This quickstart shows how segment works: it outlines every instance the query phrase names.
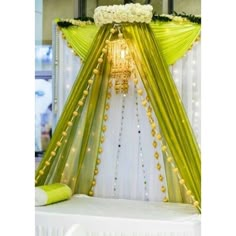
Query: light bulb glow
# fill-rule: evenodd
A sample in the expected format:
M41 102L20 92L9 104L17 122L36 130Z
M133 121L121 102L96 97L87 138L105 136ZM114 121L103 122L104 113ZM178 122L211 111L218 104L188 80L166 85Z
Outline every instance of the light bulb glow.
M120 55L122 60L123 59L125 58L125 50L121 50L120 54L121 53Z

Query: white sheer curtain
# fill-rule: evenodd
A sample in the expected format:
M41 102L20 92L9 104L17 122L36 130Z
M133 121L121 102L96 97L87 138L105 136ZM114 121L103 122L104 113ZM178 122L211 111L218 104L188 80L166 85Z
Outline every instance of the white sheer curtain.
M95 196L102 197L160 201L166 196L161 190L161 186L166 186L164 168L159 143L157 150L160 156L158 160L162 167L160 172L156 169L157 161L154 156L153 138L151 135L151 128L144 109L134 87L134 83L130 81L129 88L129 92L126 96L119 94L115 94L114 89L111 90L112 96L110 102L110 109L108 112L108 120L106 123L107 129L103 146L103 151L95 188ZM200 145L200 101L201 83L200 79L201 73L200 62L200 56L201 44L199 42L194 44L193 48L181 59L176 62L170 69L177 87L182 98L187 113L198 141ZM57 53L55 64L54 102L56 122L60 115L67 97L81 65L81 61L73 53L59 33L57 33L55 39L55 52ZM160 183L159 177L160 173L165 179ZM142 85L139 79L139 87Z
M201 138L201 80L201 42L196 42L190 51L187 52L184 57L177 61L174 65L170 66L170 69L177 87L180 94L186 110L189 119L194 131L196 137L200 146Z
M166 187L165 182L164 166L160 149L160 145L156 148L152 147L153 138L151 134L151 129L146 112L141 103L141 99L134 86L134 82L130 80L128 94L116 94L114 87L111 90L110 108L108 112L108 119L106 123L107 129L105 136L105 141L103 145L103 152L101 156L101 163L99 166L99 173L97 177L97 183L95 187L95 195L99 197L105 197L144 200L162 201L166 195L161 190L162 186ZM160 155L159 160L155 159L154 154L156 150ZM139 79L138 87L144 89L140 77ZM159 172L156 168L158 161L162 167ZM164 179L161 183L158 178L160 174L164 177ZM145 92L142 97L146 97Z
M54 56L53 91L53 102L54 118L54 122L53 126L54 128L62 112L64 105L79 71L82 63L81 59L79 57L74 55L73 50L67 46L67 42L63 39L61 31L57 31L55 25L53 29L54 31L53 46L54 52Z

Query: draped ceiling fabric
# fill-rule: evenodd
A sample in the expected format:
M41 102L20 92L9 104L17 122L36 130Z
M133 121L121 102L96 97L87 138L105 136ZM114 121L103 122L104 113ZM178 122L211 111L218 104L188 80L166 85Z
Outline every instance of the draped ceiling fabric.
M36 185L40 185L63 181L72 187L74 193L83 193L88 194L93 184L98 157L102 152L100 145L101 137L108 126L104 126L104 114L106 115L111 86L109 81L110 65L105 57L100 70L94 81L93 85L89 87L89 93L82 108L77 109L78 103L83 96L83 91L88 89L88 82L96 65L112 26L108 24L98 28L93 25L81 27L70 27L62 30L66 39L75 52L85 61L77 77L54 132L52 139L42 160L36 172ZM153 23L149 25L140 23L130 24L122 24L122 31L127 42L138 72L139 83L145 88L145 93L149 96L150 103L169 151L173 158L180 175L187 187L192 193L196 200L200 203L201 199L201 175L200 151L194 134L177 89L168 67L183 56L200 34L200 26L192 23L179 24L172 23ZM189 198L185 194L171 168L166 162L167 158L163 152L162 158L165 163L165 172L167 183L169 201L178 201L189 202ZM85 32L94 40L83 39ZM105 140L104 149L108 145ZM99 182L95 188L95 192L99 186ZM99 181L100 174L96 173ZM74 110L79 111L76 116Z
M150 25L152 31L155 37L159 44L159 47L162 52L164 58L169 65L173 64L179 59L184 56L187 50L193 45L194 41L198 38L200 34L201 26L197 24L189 22L180 23L172 22L151 22ZM95 36L99 29L99 27L95 25L87 25L86 27L84 26L81 27L73 26L66 28L60 28L63 34L67 41L73 49L80 57L84 61L87 56L90 47L93 42Z

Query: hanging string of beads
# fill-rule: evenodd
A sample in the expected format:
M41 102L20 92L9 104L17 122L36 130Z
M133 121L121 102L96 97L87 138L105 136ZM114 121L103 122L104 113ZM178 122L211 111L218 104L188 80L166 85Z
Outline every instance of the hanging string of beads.
M165 153L166 158L167 156L167 161L171 166L173 171L176 175L178 179L180 184L184 187L186 194L186 195L190 197L193 205L200 210L199 203L192 194L191 190L188 189L185 183L185 181L180 174L180 173L177 167L176 166L175 162L168 149L164 142L162 135L158 132L157 131L157 126L155 123L153 118L151 105L148 97L144 97L143 95L143 91L142 89L137 87L137 91L140 96L142 101L142 105L146 108L148 118L149 118L152 129L152 134L155 138L154 142L152 143L157 146L157 142L159 142L161 146L162 152ZM160 154L156 153L153 155L157 158L160 156L158 155ZM162 200L165 202L169 201L168 200L166 197ZM158 163L157 165L157 169L161 169L161 167ZM138 79L134 80L135 83L138 84Z
M188 49L188 51L191 51L194 46L195 45L201 41L201 35L198 35L198 36L195 40L190 46Z
M79 111L81 107L82 108L85 102L85 100L89 93L89 91L96 77L100 72L99 69L103 61L103 58L106 53L107 53L108 46L106 43L106 45L102 50L102 52L99 58L98 57L98 62L96 68L93 69L93 73L91 77L88 81L87 88L83 91L83 95L82 96L79 100L77 104L77 106L73 112L71 118L67 123L67 125L65 129L62 133L60 138L57 142L55 147L54 147L53 151L51 151L50 155L47 161L44 162L44 166L39 170L38 174L35 179L35 184L37 184L39 180L44 174L47 167L50 166L52 160L56 155L57 152L61 146L63 141L67 136L69 131L73 124L74 119L79 115ZM107 42L111 39L112 35L116 32L116 27L113 27L110 31L110 33L108 37L108 41Z
M117 196L118 182L118 171L120 158L121 144L122 137L123 131L124 120L125 118L124 114L125 110L125 106L126 94L124 94L122 95L121 114L121 118L119 132L118 141L118 145L115 160L115 169L114 173L113 188L113 196L115 197Z
M159 173L159 174L158 178L161 183L161 191L164 195L163 201L168 203L168 199L167 194L168 194L167 189L167 183L164 177L164 175L163 171L164 167L162 169L161 159L160 161L159 156L160 156L157 149L158 145L157 141L155 140L156 130L156 125L152 116L152 109L150 105L147 100L143 98L144 93L143 89L138 87L138 80L136 77L134 80L135 88L137 92L137 93L141 98L141 102L144 108L145 108L146 114L148 118L151 128L151 133L154 138L152 145L154 149L154 157L156 158L157 162L157 163L156 167Z
M96 176L98 175L99 171L98 167L101 162L101 156L103 152L103 144L105 140L105 135L107 128L107 127L106 123L109 117L108 114L108 112L110 108L110 104L111 94L112 82L109 78L108 87L108 91L106 97L105 105L105 109L103 117L103 120L101 128L100 144L97 153L97 158L95 164L94 172L93 174L93 178L90 189L88 195L90 196L94 196L94 189L96 185Z
M199 203L195 198L190 189L186 186L185 181L180 174L180 173L176 165L172 156L171 156L169 151L166 145L164 144L163 143L163 138L160 133L159 135L158 133L158 137L162 147L162 150L165 154L167 158L167 162L171 165L173 171L176 175L179 181L179 182L183 187L185 189L186 195L190 197L191 201L191 202L194 206L200 210Z
M143 152L141 136L141 128L139 112L138 103L138 96L136 86L134 83L135 98L136 112L137 123L138 137L138 141L139 157L138 157L141 161L141 166L143 175L144 193L144 198L147 202L149 200L148 183L147 179L145 166L144 161Z

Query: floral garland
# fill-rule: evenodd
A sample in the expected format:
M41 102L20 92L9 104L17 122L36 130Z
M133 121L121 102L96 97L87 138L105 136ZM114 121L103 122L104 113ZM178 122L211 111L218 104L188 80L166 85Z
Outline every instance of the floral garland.
M84 26L89 24L93 24L94 21L93 18L89 17L78 17L80 18L68 19L57 19L57 22L56 22L59 27L66 28L70 26Z
M173 15L165 14L157 15L153 15L152 21L161 21L166 22L170 21L179 22L189 21L193 23L201 24L201 18L200 16L188 15L185 13L179 14L175 12L174 11Z
M94 12L94 20L97 25L102 25L111 23L116 22L114 23L128 22L132 23L135 22L146 23L150 23L152 19L153 14L152 13L153 8L152 6L148 4L146 5L142 5L138 3L133 4L131 3L129 4L121 5L103 6L97 7Z

